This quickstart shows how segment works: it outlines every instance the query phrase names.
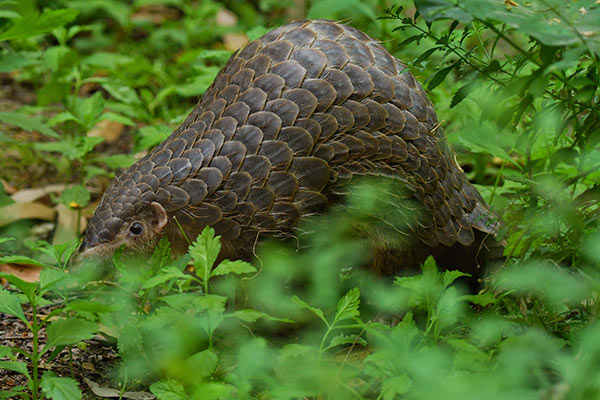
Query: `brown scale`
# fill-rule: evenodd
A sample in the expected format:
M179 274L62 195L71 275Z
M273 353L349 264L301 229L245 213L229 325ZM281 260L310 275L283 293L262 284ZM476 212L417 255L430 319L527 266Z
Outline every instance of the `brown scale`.
M345 191L343 183L362 175L393 177L403 183L420 209L422 216L414 227L416 240L399 255L398 265L414 265L433 252L446 265L449 259L468 270L477 264L483 239L491 245L497 228L482 198L467 180L444 141L433 106L422 88L401 62L395 59L376 41L354 28L330 21L303 21L283 26L250 43L232 56L199 103L180 127L167 139L113 182L104 195L88 226L80 252L82 256L107 254L124 243L133 250L151 248L161 236L168 235L177 251L185 251L187 246L178 224L191 240L208 224L222 237L225 256L233 258L249 258L260 233L290 236L301 217L322 212Z

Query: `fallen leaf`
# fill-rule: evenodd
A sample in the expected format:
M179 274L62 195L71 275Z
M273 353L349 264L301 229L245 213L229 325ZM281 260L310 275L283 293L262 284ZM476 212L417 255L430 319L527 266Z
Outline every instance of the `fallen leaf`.
M124 129L124 124L115 121L109 120L102 120L93 128L86 134L90 137L102 137L106 143L113 143L119 139Z
M127 392L121 393L121 391L117 389L102 387L95 382L89 379L84 377L83 379L90 388L95 395L100 397L107 398L123 398L139 400L152 400L156 398L152 393L140 391L141 392Z
M234 51L239 49L243 47L248 41L247 35L240 33L227 33L223 35L224 48L230 51Z
M56 210L52 208L39 203L30 202L28 203L14 203L6 206L0 207L0 227L22 219L38 219L50 221L54 220L56 214Z
M81 232L85 229L87 221L85 217L81 216L80 212L63 204L58 204L55 208L58 214L56 229L53 239L53 244L62 244L73 240L79 238Z
M10 185L9 183L2 179L1 181L0 179L0 184L2 184L5 193L8 194L13 194L18 191L17 190L14 186Z
M23 189L18 191L11 196L12 200L18 203L24 203L33 202L37 200L46 196L51 193L60 193L65 190L66 186L65 184L53 184L38 188Z
M224 27L232 27L236 25L238 21L237 17L234 13L229 10L225 9L220 9L222 10L219 10L216 16L216 21L217 25Z
M39 281L39 274L43 267L35 266L36 265L20 264L11 263L9 264L0 264L0 272L7 273L14 275L25 281L30 282L35 282Z

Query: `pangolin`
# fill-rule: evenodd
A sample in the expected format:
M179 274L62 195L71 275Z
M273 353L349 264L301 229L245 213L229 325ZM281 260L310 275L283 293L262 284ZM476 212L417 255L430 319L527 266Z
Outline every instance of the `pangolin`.
M150 251L162 236L168 236L176 250L185 251L188 243L183 233L192 241L208 224L221 236L223 252L228 258L246 258L251 255L260 233L289 235L302 217L324 211L332 201L335 189L352 178L369 175L395 178L409 189L412 197L423 208L423 215L414 229L416 254L435 253L445 257L444 249L473 258L487 235L495 235L497 227L484 201L457 164L443 137L434 108L423 89L403 63L389 54L380 43L351 26L326 20L291 22L251 42L232 56L184 122L161 144L115 179L103 196L86 230L80 250L81 257L109 254L123 244L131 250Z

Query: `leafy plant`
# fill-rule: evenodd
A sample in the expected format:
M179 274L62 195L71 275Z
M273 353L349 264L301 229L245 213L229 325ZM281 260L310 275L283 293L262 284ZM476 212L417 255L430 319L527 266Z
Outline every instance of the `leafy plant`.
M40 389L46 398L78 398L82 395L76 380L66 377L57 377L54 373L49 371L40 376L39 366L44 356L46 362L51 361L64 349L94 336L98 328L97 323L88 320L72 313L73 309L67 306L55 307L47 314L40 313L42 308L53 304L47 297L52 294L66 298L66 288L75 281L65 271L37 261L16 256L0 256L0 262L26 261L32 264L44 267L40 274L39 282L26 282L11 274L0 273L0 277L6 280L18 291L18 295L0 287L0 312L14 316L24 323L32 335L32 352L23 348L0 346L0 356L9 360L0 361L0 368L17 372L24 375L29 383L27 387L16 387L8 392L0 392L0 397L5 398L11 396L36 399L41 398ZM69 248L46 247L47 254L52 254L59 263L63 260L62 256L65 252L68 258L75 248L72 244ZM29 318L25 313L21 302L25 302L32 308ZM41 329L46 329L46 341L43 347L40 341L40 333ZM18 356L27 359L32 367L30 374L28 363L19 360Z

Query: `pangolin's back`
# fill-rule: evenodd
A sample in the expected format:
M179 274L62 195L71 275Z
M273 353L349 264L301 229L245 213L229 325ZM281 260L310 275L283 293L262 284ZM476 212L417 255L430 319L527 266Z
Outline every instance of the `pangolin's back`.
M367 175L396 177L403 182L423 209L423 215L415 229L420 242L431 248L458 244L468 246L474 243L475 231L494 233L494 228L489 226L487 206L457 165L443 138L434 109L422 88L402 63L390 55L379 43L355 28L329 21L304 21L283 26L250 43L231 58L186 120L171 136L117 179L105 194L86 232L87 248L112 239L126 221L152 202L160 202L170 217L168 234L176 238L178 229L173 218L192 239L208 224L222 237L231 258L250 254L260 232L288 233L301 217L323 211L339 187L353 177Z

